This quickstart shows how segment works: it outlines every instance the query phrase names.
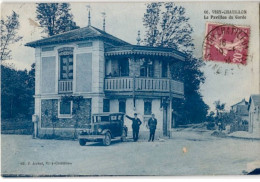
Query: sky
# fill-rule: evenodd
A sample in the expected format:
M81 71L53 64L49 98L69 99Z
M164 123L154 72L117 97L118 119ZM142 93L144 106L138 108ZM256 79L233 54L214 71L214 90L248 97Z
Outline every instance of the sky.
M194 40L195 47L194 56L198 58L202 58L203 46L203 42L205 35L205 26L206 22L226 23L236 25L249 26L251 29L249 45L249 53L247 65L242 65L222 63L218 63L213 61L207 62L201 69L204 73L206 79L200 90L204 100L210 107L212 111L214 108L214 101L219 100L224 103L226 103L227 109L232 105L240 101L244 98L248 100L250 95L259 93L259 8L257 3L245 3L241 2L237 3L232 2L228 3L216 3L212 2L208 3L187 3L175 3L185 7L186 11L186 16L190 18L189 22L194 30L192 36ZM120 3L83 3L71 3L71 10L74 17L74 21L81 27L87 26L88 18L86 5L91 5L91 24L96 27L102 29L102 12L106 12L106 31L111 34L121 39L133 44L137 43L136 39L138 30L141 32L141 38L143 38L145 31L142 20L146 7L145 3L130 3L126 2ZM17 69L30 69L30 65L34 62L34 49L24 46L25 43L36 40L41 39L44 34L34 21L36 20L36 4L27 2L28 3L4 3L1 7L1 18L11 14L12 9L20 15L20 28L18 32L24 38L20 41L10 46L12 53L12 59L4 62L13 63ZM214 10L247 10L246 19L238 19L228 20L216 19L204 20L204 10L211 12Z

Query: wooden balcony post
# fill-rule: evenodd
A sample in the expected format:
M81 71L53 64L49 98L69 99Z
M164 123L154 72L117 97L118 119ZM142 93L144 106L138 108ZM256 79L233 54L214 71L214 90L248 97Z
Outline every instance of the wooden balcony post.
M133 99L134 111L135 109L135 84L136 86L135 81L136 83L135 75L133 77Z
M168 126L169 133L169 137L171 137L171 132L172 124L171 126L172 122L172 81L170 77L169 82L169 100L170 98L169 105L169 123L168 124L169 128Z

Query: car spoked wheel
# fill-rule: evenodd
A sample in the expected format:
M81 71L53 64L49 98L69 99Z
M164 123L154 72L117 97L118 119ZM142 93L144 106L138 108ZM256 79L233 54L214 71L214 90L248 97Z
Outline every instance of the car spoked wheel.
M121 140L122 142L126 142L126 133L125 128L122 133Z
M105 146L109 146L111 142L111 135L108 131L105 135L105 138L103 139L103 143Z
M82 147L83 146L86 144L86 141L82 139L79 139L79 143Z

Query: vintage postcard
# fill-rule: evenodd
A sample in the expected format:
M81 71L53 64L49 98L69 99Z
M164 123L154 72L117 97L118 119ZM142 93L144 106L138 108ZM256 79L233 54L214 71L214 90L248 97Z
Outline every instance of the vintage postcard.
M84 2L61 1L55 2L11 2L3 1L1 6L1 177L118 176L172 176L217 175L239 175L260 174L260 142L259 35L259 2L210 2L160 1Z

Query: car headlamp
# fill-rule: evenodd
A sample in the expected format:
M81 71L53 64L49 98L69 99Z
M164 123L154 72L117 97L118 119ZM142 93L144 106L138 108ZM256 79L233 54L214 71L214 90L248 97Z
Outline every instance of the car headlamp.
M101 133L102 131L102 129L100 128L98 128L98 132Z

